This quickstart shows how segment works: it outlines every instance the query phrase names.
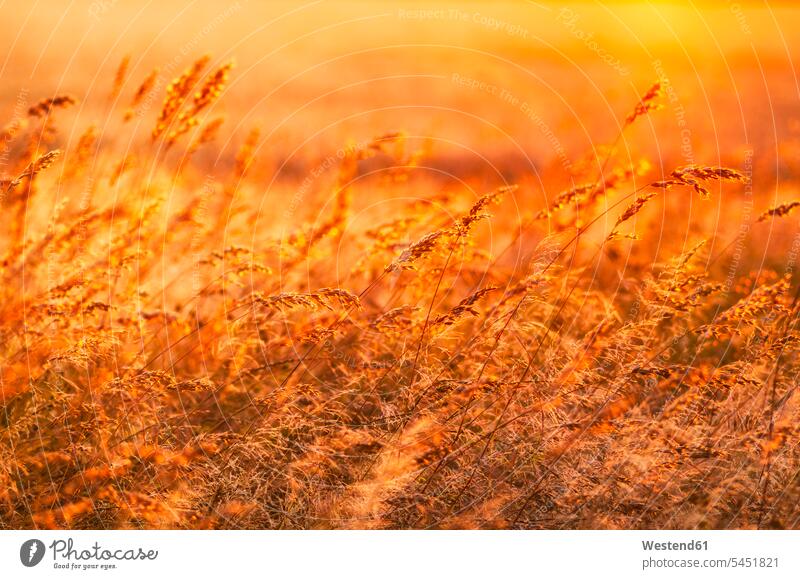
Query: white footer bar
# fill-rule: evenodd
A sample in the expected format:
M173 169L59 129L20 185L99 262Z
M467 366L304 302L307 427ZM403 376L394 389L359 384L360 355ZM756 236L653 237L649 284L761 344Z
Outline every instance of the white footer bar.
M137 578L162 577L241 577L388 578L409 579L419 577L455 578L532 577L731 577L800 578L800 531L71 531L0 531L0 577L26 578L55 577Z

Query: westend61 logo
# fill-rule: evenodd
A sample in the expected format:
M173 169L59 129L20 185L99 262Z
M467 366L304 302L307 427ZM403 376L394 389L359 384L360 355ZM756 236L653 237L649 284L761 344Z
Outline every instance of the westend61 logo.
M97 542L87 548L76 547L73 538L65 540L54 540L47 548L42 541L35 539L25 541L20 548L20 560L25 567L34 567L42 561L48 548L52 555L53 567L57 569L87 570L92 569L108 570L116 568L116 561L140 561L155 560L158 556L158 550L146 550L141 547L133 548L105 548Z

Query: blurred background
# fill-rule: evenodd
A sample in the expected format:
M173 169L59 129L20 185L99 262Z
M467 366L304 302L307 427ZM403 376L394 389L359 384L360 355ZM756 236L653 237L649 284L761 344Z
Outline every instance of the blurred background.
M637 144L662 156L701 156L708 161L742 158L744 148L755 148L765 167L791 172L797 169L796 154L783 155L783 163L775 162L784 147L795 147L800 130L795 59L800 43L796 34L797 14L790 2L596 2L574 3L513 2L225 1L218 2L105 0L65 2L40 1L3 7L7 33L0 39L3 106L11 109L19 92L28 89L31 100L67 91L81 99L76 112L104 124L110 80L123 56L131 55L128 80L118 99L125 104L140 81L157 66L164 83L180 73L198 57L208 52L217 63L234 58L237 64L226 96L209 115L225 112L229 129L259 123L271 136L271 146L288 154L296 148L340 146L343 135L357 139L370 137L378 127L432 136L449 143L448 154L475 164L483 162L472 149L479 144L483 155L506 166L518 162L542 164L564 152L572 161L600 143L610 140L633 102L655 79L666 78L672 86L668 111L637 128ZM153 98L153 108L160 106L161 92Z
M797 11L790 3L768 2L511 2L227 1L215 2L103 0L64 2L43 0L2 8L8 33L0 37L2 109L8 119L17 105L68 92L79 102L60 116L62 146L73 146L88 123L95 123L103 141L120 141L123 149L148 138L162 101L166 84L204 54L212 55L211 67L236 60L226 94L204 113L206 118L225 117L217 150L199 153L208 164L230 163L252 127L261 128L259 169L265 189L290 184L278 198L288 203L293 188L321 165L326 171L340 149L390 131L405 130L414 146L429 151L424 165L427 178L453 183L467 178L477 190L512 181L525 185L515 201L522 211L538 209L579 175L598 174L628 112L652 83L659 79L666 90L663 110L639 120L617 144L618 166L628 167L648 158L657 176L689 163L749 167L755 196L765 207L794 196L800 161L800 123L795 58L800 48ZM725 197L721 194L698 212L689 202L677 202L682 232L701 221L715 231L742 218L719 219L721 207L736 207L742 196ZM155 70L156 80L131 121L121 128L122 114L142 81ZM115 71L124 57L130 56L125 81L118 95L110 94Z

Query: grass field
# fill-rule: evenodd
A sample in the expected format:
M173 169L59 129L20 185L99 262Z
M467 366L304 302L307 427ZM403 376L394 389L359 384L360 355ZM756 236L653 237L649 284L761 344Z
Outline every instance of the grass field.
M101 1L0 6L11 33L0 38L0 199L4 224L0 239L0 528L251 528L255 529L512 528L797 528L800 524L798 353L800 158L797 10L789 3L765 3L309 2L151 3Z

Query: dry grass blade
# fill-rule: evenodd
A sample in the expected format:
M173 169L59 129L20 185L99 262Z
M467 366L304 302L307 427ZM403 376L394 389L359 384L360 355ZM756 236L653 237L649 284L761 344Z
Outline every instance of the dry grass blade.
M266 308L285 308L290 309L301 308L309 310L323 308L333 311L335 305L345 309L353 308L362 309L361 301L357 296L346 290L338 288L324 288L314 292L304 293L287 292L270 296L266 296L256 291L241 302L251 304Z
M446 314L440 315L432 321L432 326L450 326L458 322L464 316L468 314L476 317L480 314L474 307L477 303L483 299L489 294L497 290L497 287L488 287L477 291L462 300Z
M643 208L657 193L653 192L649 192L644 194L637 196L636 200L630 205L626 209L617 219L615 223L615 228L630 219L643 209ZM615 231L612 232L607 239L612 239L612 236L615 236Z
M7 191L9 191L20 185L25 178L32 180L35 176L49 167L55 162L62 152L56 149L46 153L30 163L22 173L16 178L7 183Z
M625 126L632 124L637 118L655 110L663 108L661 104L656 102L663 94L662 86L660 81L657 81L651 86L631 113L625 118Z
M800 201L791 201L793 202L784 203L771 208L760 215L757 219L758 222L762 222L772 217L782 217L791 214L796 208L800 206Z
M55 97L41 100L36 104L32 106L28 109L28 115L34 117L47 117L54 109L65 109L77 103L77 101L72 95L62 95Z
M211 59L207 54L197 60L178 77L171 81L167 87L163 105L152 134L152 138L155 139L162 135L173 121L193 90Z

